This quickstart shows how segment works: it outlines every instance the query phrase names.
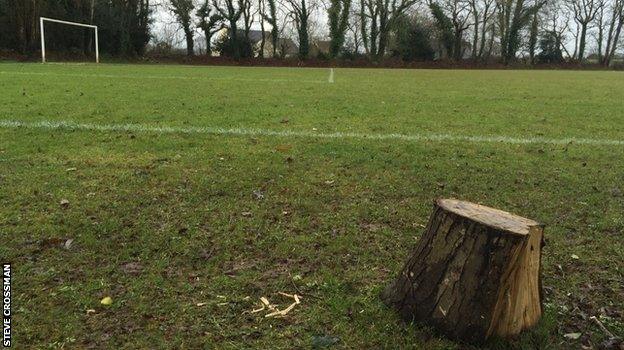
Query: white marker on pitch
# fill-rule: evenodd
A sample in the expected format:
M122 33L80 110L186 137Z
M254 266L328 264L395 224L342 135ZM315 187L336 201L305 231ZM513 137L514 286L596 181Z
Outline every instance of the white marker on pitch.
M328 80L329 83L334 83L334 72L333 68L330 68L330 72Z
M207 127L182 127L152 126L137 124L98 124L78 123L71 121L62 121L43 120L31 122L27 121L0 119L0 129L20 128L37 129L98 131L105 132L129 132L164 133L229 135L250 136L296 137L311 138L342 139L377 140L395 140L415 142L446 142L500 143L515 144L543 144L566 145L573 144L595 146L624 146L624 140L618 139L589 139L572 137L557 139L538 137L521 138L491 135L420 134L376 134L343 132L323 133L316 132L259 129Z

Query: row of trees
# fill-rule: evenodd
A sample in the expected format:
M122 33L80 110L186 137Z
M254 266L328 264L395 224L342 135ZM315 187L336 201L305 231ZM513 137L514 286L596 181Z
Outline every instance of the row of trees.
M114 55L142 55L150 38L151 9L149 0L0 0L0 48L11 49L24 53L34 52L39 49L39 16L64 19L86 23L95 23L99 25L100 46L102 51ZM84 33L59 25L49 24L47 30L56 40L46 43L54 50L70 50L78 43L82 43L82 47L92 48L92 33Z
M295 27L296 31L300 58L304 59L308 58L310 45L309 37L310 33L309 27L310 11L308 0L287 0L283 3L277 3L277 0L198 0L170 0L167 6L182 29L185 37L187 54L194 55L194 44L195 30L200 30L205 41L205 50L207 54L211 54L214 34L227 27L228 34L227 39L219 42L219 51L235 57L242 57L251 53L249 35L253 25L257 24L261 33L260 47L257 53L261 58L264 54L265 42L271 41L272 56L277 56L278 41L283 32L285 26ZM312 9L317 7L313 4Z
M581 61L589 57L604 65L610 65L622 43L622 29L624 22L624 0L150 0L94 0L0 0L0 46L30 53L38 49L38 17L45 16L96 24L100 27L101 51L115 55L143 55L151 36L150 26L156 6L171 13L184 38L188 55L194 55L198 32L209 55L216 40L222 53L235 57L251 55L249 35L252 28L260 29L262 36L257 54L263 56L266 42L271 43L272 55L276 57L279 38L290 37L297 43L299 59L310 57L312 37L328 37L328 55L333 58L343 55L360 55L376 61L391 55L402 56L405 60L443 58L457 60L489 61L497 57L506 64L521 57L530 62L557 62L566 59ZM92 40L88 35L60 26L48 29L58 33L58 40L49 43L53 48L68 49L82 42L88 48ZM218 40L214 35L225 28L228 34Z

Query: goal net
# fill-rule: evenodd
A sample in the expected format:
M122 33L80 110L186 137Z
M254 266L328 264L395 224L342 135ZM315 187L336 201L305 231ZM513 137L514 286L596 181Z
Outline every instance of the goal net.
M98 31L98 27L94 25L87 24L67 21L49 18L44 17L40 17L41 48L41 53L42 63L46 63L46 40L45 23L49 22L79 27L86 28L93 30L94 38L94 43L95 59L96 63L99 63L99 52Z

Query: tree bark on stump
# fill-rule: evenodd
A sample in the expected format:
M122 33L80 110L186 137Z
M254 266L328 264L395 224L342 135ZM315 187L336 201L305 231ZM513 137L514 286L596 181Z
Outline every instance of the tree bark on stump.
M434 209L425 232L397 278L381 293L382 300L388 305L397 309L404 320L427 323L453 339L471 342L481 342L492 336L509 337L535 325L542 314L540 268L544 226L538 222L495 209L472 203L451 199L438 199L434 205Z

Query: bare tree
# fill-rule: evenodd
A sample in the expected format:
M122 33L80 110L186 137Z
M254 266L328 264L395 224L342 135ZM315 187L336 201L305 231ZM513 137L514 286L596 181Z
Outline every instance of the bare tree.
M480 8L477 0L468 0L469 5L470 4L473 21L473 30L472 53L472 60L476 60L478 52L479 31L480 17Z
M277 11L276 0L266 0L268 3L269 11L268 15L265 11L262 12L263 16L262 20L264 20L271 25L271 34L272 52L272 56L276 57L278 42L279 31Z
M495 0L482 0L481 17L481 23L482 21L480 43L478 53L476 57L483 58L485 53L487 32L489 31L492 32L495 25L495 23L492 19L494 18L496 9ZM477 31L479 27L475 27L474 30ZM494 34L492 33L491 38L494 39Z
M535 57L539 31L539 11L534 11L531 17L531 21L529 29L529 37L528 44L529 60L530 64L535 64ZM540 0L536 0L536 3Z
M299 44L299 52L298 54L300 59L307 59L309 55L309 49L310 45L308 24L311 13L308 2L307 0L286 0L290 6L289 15L292 17L297 33Z
M238 32L237 23L241 16L244 10L244 5L243 0L213 0L213 5L221 17L229 23L229 38L231 47L236 58L241 54L238 49Z
M206 47L206 54L211 57L212 51L211 44L212 36L217 32L223 28L222 18L219 14L214 13L209 0L205 0L203 4L199 7L196 14L199 19L198 27L204 32Z
M597 12L595 22L595 26L597 31L592 35L596 42L596 47L597 45L596 51L598 58L599 63L603 61L603 57L602 52L604 39L606 8L606 0L597 0L600 2L598 11Z
M360 31L366 51L372 59L379 59L385 55L390 33L399 18L406 13L406 11L416 3L416 0L360 0L360 9L359 13L360 21Z
M255 12L253 12L252 1L250 0L242 0L243 10L242 16L243 18L244 31L245 37L249 37L250 30L254 20Z
M574 19L577 23L579 32L578 39L578 52L576 56L579 60L583 60L585 52L586 40L588 27L591 22L594 21L599 10L602 5L602 1L598 0L568 0L567 5L574 15Z
M348 45L353 53L359 53L363 40L361 35L360 20L360 15L359 11L355 10L351 10L348 23L348 28L347 30L349 34L349 40Z
M565 33L568 32L570 23L570 17L568 12L563 10L561 1L550 1L544 6L544 10L542 13L543 18L540 22L540 31L543 32L551 33L556 36L557 42L561 43L565 43ZM561 45L561 47L568 57L573 58L573 54L569 53L565 45Z
M454 59L459 61L462 57L463 40L464 32L473 24L468 22L471 14L470 4L464 0L445 0L443 4L450 15L450 18L453 25L454 35Z
M177 21L182 28L184 32L185 37L186 41L187 55L192 57L194 53L194 40L193 42L194 31L192 27L193 24L192 19L192 12L195 6L194 5L193 0L170 0L170 11L174 14Z
M261 39L260 46L258 54L258 57L263 58L264 56L264 51L266 42L265 27L266 9L265 0L258 0L258 12L260 17L259 21L261 30Z
M616 49L618 44L624 23L624 0L614 0L611 5L611 18L609 22L609 27L607 31L607 39L605 51L604 56L601 63L605 66L609 66L615 54Z
M497 0L497 8L499 20L499 31L501 46L501 55L505 64L510 63L515 57L521 43L519 33L528 24L534 13L538 11L546 2L546 0L539 0L533 4L527 4L527 0Z
M444 0L440 2L432 2L430 6L433 15L436 20L438 28L442 33L447 51L450 57L455 60L461 60L463 53L464 35L465 31L473 25L469 20L471 16L471 3L467 0Z

